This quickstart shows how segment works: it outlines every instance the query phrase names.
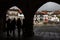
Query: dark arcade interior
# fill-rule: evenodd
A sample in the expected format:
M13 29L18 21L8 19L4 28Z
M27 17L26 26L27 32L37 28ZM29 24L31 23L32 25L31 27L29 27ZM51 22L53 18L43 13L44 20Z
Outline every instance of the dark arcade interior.
M38 8L43 5L44 3L52 1L52 2L56 2L57 3L60 4L60 1L59 0L0 0L0 40L2 39L2 40L5 40L6 39L6 40L11 40L12 39L12 40L18 40L19 39L19 40L43 40L43 39L41 39L41 37L38 37L34 35L34 32L33 32L33 17L34 17L34 15ZM22 11L25 17L25 19L23 20L23 28L25 28L25 30L23 30L23 35L24 37L22 37L22 38L20 37L20 38L15 38L14 36L13 38L8 38L8 37L7 38L4 38L4 37L3 38L1 34L4 34L2 32L5 32L6 31L5 24L6 23L6 14L8 9L13 6L16 6L19 7ZM24 31L26 31L24 32ZM21 39L20 38L21 38ZM53 40L53 39L52 40Z

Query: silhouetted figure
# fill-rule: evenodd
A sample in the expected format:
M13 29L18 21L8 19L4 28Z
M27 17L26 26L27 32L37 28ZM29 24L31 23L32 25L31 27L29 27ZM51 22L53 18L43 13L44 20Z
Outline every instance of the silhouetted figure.
M12 20L8 19L6 22L7 26L7 36L9 36L9 33L11 25L10 21Z
M15 36L15 32L16 22L15 17L11 22L11 29L13 33L13 36Z
M20 37L21 26L21 22L20 18L18 18L17 23L18 35Z
M25 19L23 19L23 23L22 28L23 33L22 37L25 38L27 33L26 30L27 29L25 25L26 24Z

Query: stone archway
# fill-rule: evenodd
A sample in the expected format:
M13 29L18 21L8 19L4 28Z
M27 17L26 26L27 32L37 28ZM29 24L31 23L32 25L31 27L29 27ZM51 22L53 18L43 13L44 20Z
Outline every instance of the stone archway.
M2 3L1 8L5 9L3 10L5 11L1 10L3 14L3 15L4 15L3 17L4 17L4 21L5 21L5 17L7 15L5 15L4 14L6 14L6 11L9 7L9 6L14 5L22 6L21 7L22 9L26 19L24 20L25 24L24 22L24 28L25 26L26 30L29 30L29 33L26 33L26 35L32 32L30 31L33 31L33 25L32 27L33 23L33 19L32 21L34 14L34 13L40 6L48 1L49 0L27 0L29 1L25 0L16 0L18 1L14 0L16 1L12 0L11 1L9 0L5 0L7 1L3 1L1 2L0 0L1 5ZM60 3L60 2L56 0L57 1L54 0L56 2ZM27 26L29 27L26 27ZM51 0L51 1L52 1L52 0Z

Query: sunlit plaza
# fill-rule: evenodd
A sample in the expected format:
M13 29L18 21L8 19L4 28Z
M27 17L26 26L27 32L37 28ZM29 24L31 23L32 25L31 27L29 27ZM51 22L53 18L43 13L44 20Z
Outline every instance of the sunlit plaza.
M56 3L51 2L47 2L47 3L41 6L37 11L34 16L33 22L35 27L37 24L37 26L41 25L39 26L43 25L41 26L49 25L53 25L51 26L55 25L60 24L60 8L59 10L60 5L59 5ZM47 6L48 4L48 8ZM49 4L50 4L50 5L49 6ZM55 6L52 6L53 5ZM51 6L53 7L50 7ZM58 7L55 7L56 6ZM46 7L47 7L47 8L46 9Z

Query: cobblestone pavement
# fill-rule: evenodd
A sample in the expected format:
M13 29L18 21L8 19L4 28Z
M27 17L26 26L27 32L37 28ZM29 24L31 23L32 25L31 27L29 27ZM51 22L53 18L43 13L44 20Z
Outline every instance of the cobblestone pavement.
M35 35L41 37L42 39L43 40L59 40L60 38L60 25L58 23L57 25L53 26L55 25L48 25L40 26L36 26L34 27L34 31Z
M32 37L27 38L29 37L26 38L20 38L22 37L18 38L17 34L18 36L17 29L15 31L15 37L12 36L12 34L11 32L9 39L6 34L8 33L4 32L0 32L0 37L2 40L6 40L4 39L9 40L60 40L60 26L59 28L60 25L54 26L50 25L52 26L46 26L40 27L36 27L32 28L35 30L33 30L34 32L34 36ZM21 30L21 34L22 36L22 32Z

